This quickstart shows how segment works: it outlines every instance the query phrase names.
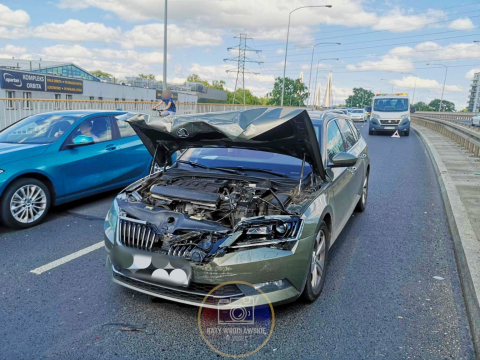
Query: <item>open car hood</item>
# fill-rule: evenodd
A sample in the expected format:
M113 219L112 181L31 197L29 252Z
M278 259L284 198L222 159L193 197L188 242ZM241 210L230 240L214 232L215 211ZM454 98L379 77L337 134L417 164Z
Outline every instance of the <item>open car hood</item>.
M325 172L323 167L319 145L311 120L306 110L277 108L254 108L256 109L179 116L155 117L142 114L127 114L127 120L153 156L156 151L156 160L159 165L170 164L171 155L176 151L188 148L213 147L227 147L248 149L278 153L306 160L316 174L325 180Z

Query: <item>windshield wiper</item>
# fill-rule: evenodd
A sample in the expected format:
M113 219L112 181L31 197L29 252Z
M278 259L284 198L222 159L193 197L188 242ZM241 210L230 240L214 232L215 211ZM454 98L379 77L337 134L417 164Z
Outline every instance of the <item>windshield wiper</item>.
M187 164L193 167L197 167L208 170L217 170L221 171L238 175L245 175L244 173L240 173L240 172L233 169L229 169L217 167L208 167L202 164L199 164L194 162L182 160L177 160L178 163Z
M238 166L236 167L229 167L227 168L236 170L245 171L249 171L260 172L269 174L285 178L289 178L289 176L285 175L286 174L276 172L272 170L268 169L249 168L247 167Z

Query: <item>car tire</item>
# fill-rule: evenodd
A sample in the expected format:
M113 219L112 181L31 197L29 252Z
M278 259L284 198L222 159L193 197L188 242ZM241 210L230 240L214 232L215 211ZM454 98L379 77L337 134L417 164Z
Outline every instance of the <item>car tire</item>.
M322 221L318 230L313 246L312 254L310 258L308 269L308 273L304 290L301 296L306 302L313 303L320 295L323 288L327 272L328 254L328 249L330 242L330 232L325 222Z
M16 229L23 229L38 225L44 220L48 212L51 202L51 196L48 187L42 182L33 178L21 178L9 185L3 194L0 201L0 209L1 219L6 226Z
M363 212L365 211L368 197L368 188L369 178L369 174L367 173L364 180L362 190L362 195L357 204L355 210L357 212Z

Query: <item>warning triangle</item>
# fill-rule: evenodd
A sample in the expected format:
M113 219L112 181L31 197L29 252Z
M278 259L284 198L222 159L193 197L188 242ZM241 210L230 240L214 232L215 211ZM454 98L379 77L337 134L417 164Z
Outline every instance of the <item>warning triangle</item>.
M398 130L396 131L395 132L391 137L394 138L400 138L400 136L398 132Z

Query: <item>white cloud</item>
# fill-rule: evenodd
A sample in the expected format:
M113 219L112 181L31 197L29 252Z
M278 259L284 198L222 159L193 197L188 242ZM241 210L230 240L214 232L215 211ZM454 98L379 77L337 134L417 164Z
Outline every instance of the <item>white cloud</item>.
M108 27L101 23L86 23L76 20L71 19L62 24L49 23L36 27L33 31L33 36L48 39L74 42L85 41L96 41L108 43L115 40L119 40L121 32L119 28L116 29Z
M471 30L475 28L477 28L476 27L470 19L471 18L461 18L455 20L448 25L448 28L456 30Z
M347 69L352 71L369 70L381 71L400 72L406 72L415 70L412 61L406 59L402 59L396 56L387 55L382 57L382 59L377 61L373 60L369 60L361 62L355 66L351 64L346 66Z
M26 51L28 50L24 47L20 47L9 44L7 44L3 49L4 51L15 54L20 54L28 52Z
M480 68L475 68L470 70L465 74L465 78L470 80L473 79L473 78L475 74L476 73L480 72Z
M25 38L29 36L29 30L25 28L17 28L9 29L6 27L0 27L0 39L4 39L13 40Z
M418 44L414 47L397 47L389 51L388 56L395 56L403 58L422 60L431 61L445 59L445 60L463 58L476 58L480 57L480 45L476 43L451 43L446 46L442 46L434 42L429 41Z
M20 10L15 10L17 11L12 10L8 7L0 3L0 27L24 27L30 22L30 18L27 12Z
M444 84L441 84L435 80L429 79L416 78L413 76L408 76L401 79L395 79L390 81L391 84L398 88L409 88L413 89L416 83L416 89L427 89L432 91L441 92ZM464 91L462 87L455 85L445 85L445 92L459 92Z
M217 46L222 44L222 38L219 31L190 30L186 28L182 28L173 24L168 26L168 46L175 46L189 47L194 46ZM163 46L163 32L164 28L163 24L157 23L153 24L141 25L136 26L131 30L124 33L120 42L124 48L131 49L138 47L159 47Z
M169 3L169 20L179 24L204 29L232 29L233 33L248 30L248 34L255 38L285 40L286 35L285 23L292 8L292 2L288 0L244 0L240 2L233 0L211 0L207 3L196 0L184 0ZM347 0L336 0L331 9L321 8L304 8L292 15L291 38L308 39L312 30L308 27L322 24L333 25L342 25L350 27L372 27L380 29L388 29L395 32L417 30L423 27L425 23L432 22L443 18L445 12L437 10L430 10L419 15L410 14L399 8L395 8L387 14L381 11L377 13L366 10L362 5L367 1ZM115 14L126 21L136 21L159 20L163 19L164 7L155 0L132 1L128 0L60 0L59 6L63 8L82 9L89 7L96 7ZM318 0L297 0L294 7L318 5ZM398 28L407 26L412 28L399 30ZM306 33L302 27L308 28Z
M373 27L374 29L381 30L389 30L393 32L400 32L415 31L427 26L426 24L442 20L445 16L444 11L430 9L426 12L420 15L413 15L407 14L399 8L395 8L385 16L379 18L377 23Z
M85 47L78 45L68 46L70 45L59 45L61 44L49 47L42 48L42 54L48 57L63 58L80 58L87 59L93 57L93 53Z

